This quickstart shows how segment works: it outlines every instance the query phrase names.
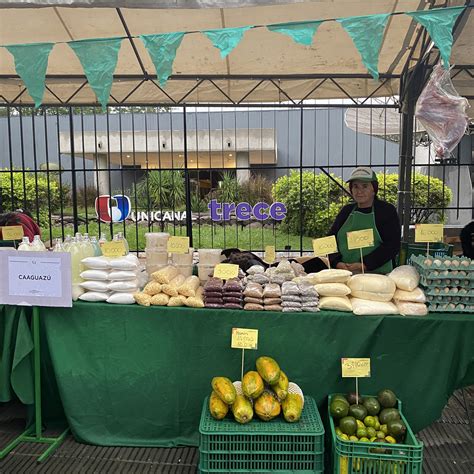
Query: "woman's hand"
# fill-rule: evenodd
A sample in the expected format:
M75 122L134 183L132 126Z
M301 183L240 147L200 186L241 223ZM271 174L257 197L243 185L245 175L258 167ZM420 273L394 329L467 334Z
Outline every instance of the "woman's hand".
M358 263L345 264L346 266L345 270L346 269L354 273L360 273L363 271L367 271L365 264L363 267L361 263L357 262Z
M338 269L349 270L348 266L346 266L348 265L342 262L338 262L340 263L337 263L336 268Z

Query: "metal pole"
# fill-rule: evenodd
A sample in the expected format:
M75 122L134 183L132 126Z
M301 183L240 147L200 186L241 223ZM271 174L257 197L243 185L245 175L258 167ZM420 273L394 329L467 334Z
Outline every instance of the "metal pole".
M72 181L72 197L73 215L73 219L74 233L78 233L78 220L77 197L76 177L75 162L74 134L73 113L72 107L69 107L69 115L70 137L71 163Z
M184 158L185 190L186 216L186 224L187 234L189 238L190 247L193 247L192 220L191 194L190 179L189 171L188 166L188 156L187 133L187 126L186 107L184 104L183 109L183 125L184 147Z
M304 229L303 220L303 205L304 207L303 200L303 120L304 115L303 108L300 108L300 161L299 165L300 179L300 217L299 215L300 221L300 256L304 255L303 254L303 233Z

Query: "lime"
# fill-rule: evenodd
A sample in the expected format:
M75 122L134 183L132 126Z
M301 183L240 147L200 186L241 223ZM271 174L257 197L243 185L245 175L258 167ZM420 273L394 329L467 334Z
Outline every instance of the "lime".
M378 394L377 399L381 406L381 407L386 408L391 408L396 406L397 402L397 398L394 392L389 389L382 389Z
M377 441L377 437L375 436L370 438L370 442L372 442Z
M385 439L388 443L392 444L396 444L396 440L391 436L386 436Z
M376 423L375 418L372 416L366 416L364 419L364 423L366 427L370 427L374 428Z
M349 441L349 437L346 434L342 433L339 437L344 440L347 441Z
M372 397L363 400L363 405L367 410L368 414L373 416L378 414L380 410L380 405L377 399Z
M342 434L343 434L339 427L337 427L336 426L335 431L338 436Z
M330 405L330 412L332 417L339 419L344 417L348 415L348 413L349 405L341 400L332 400L331 404Z
M387 424L384 424L380 426L380 431L381 431L386 435L388 432Z
M344 433L350 436L355 434L357 430L357 425L356 420L354 417L350 416L346 416L339 421L339 427L343 433Z
M385 433L382 431L377 431L376 433L376 437L380 440L384 439L385 437Z
M381 425L378 419L375 422L375 423L374 427L376 431L380 430L380 427Z
M349 437L350 442L351 441L358 442L359 440L357 436L352 435L352 436Z
M367 430L367 434L369 438L375 437L376 436L376 432L377 430L373 427L368 427Z
M365 425L362 421L357 419L356 421L358 429L359 428L365 428Z
M358 439L360 440L358 441L363 442L369 442L369 439L366 437L362 437Z
M359 428L356 433L356 434L358 438L367 437L367 430L364 428Z

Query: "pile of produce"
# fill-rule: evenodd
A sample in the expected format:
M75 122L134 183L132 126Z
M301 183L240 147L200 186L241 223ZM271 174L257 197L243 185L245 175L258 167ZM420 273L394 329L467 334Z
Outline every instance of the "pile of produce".
M277 417L282 413L285 420L290 423L299 421L302 413L304 401L300 393L289 393L289 380L276 361L270 357L262 356L256 360L256 370L245 373L241 381L242 393L238 393L233 383L226 377L213 377L211 384L213 390L209 399L209 408L211 416L217 420L223 420L230 412L238 423L244 424L250 422L255 416L264 421L269 421Z
M329 409L335 424L337 436L345 441L387 443L391 444L404 443L407 428L400 415L397 405L397 398L394 392L388 389L380 390L377 397L357 398L355 392L347 395L333 395Z

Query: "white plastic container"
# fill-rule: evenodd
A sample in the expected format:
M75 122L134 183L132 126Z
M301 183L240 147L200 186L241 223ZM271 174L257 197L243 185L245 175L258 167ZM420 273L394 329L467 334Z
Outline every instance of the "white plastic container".
M164 265L168 264L168 254L166 250L164 251L160 249L153 249L147 248L146 247L145 252L146 263L152 265Z
M167 250L167 243L170 237L169 233L160 232L156 233L145 233L146 244L146 248L150 249L161 250Z
M191 264L189 265L176 265L181 275L185 276L186 277L192 276L193 272L193 265Z
M199 260L199 264L206 265L212 265L214 266L219 263L225 258L221 255L222 249L198 249Z
M171 254L172 265L173 264L179 266L183 265L187 265L188 266L193 264L193 255L194 249L190 247L189 252L190 253L185 254L181 254L175 253Z
M215 265L207 265L199 264L198 267L198 275L201 282L205 282L212 276L214 269Z
M150 265L147 263L146 267L146 271L149 277L151 278L151 275L155 272L160 270L168 266L168 264L160 264Z

